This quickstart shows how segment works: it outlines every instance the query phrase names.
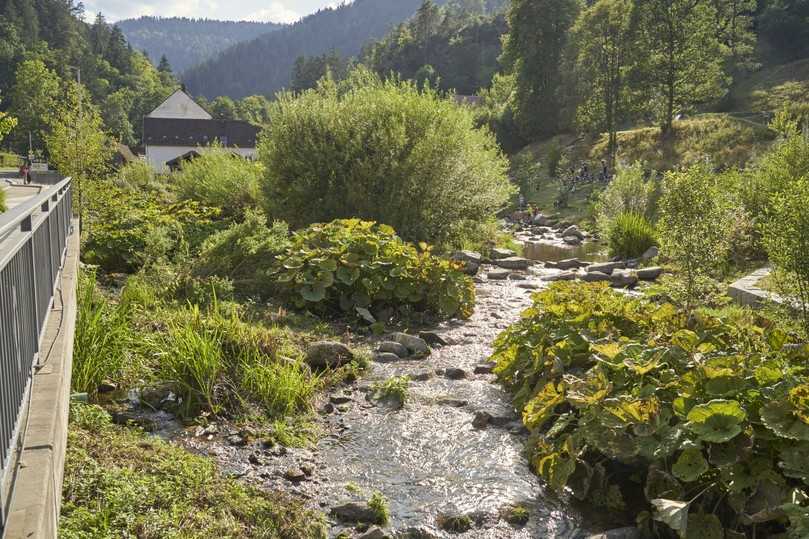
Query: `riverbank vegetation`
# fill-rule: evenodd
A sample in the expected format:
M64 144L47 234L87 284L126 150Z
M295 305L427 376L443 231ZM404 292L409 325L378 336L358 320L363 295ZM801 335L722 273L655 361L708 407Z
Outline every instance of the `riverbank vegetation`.
M141 432L112 424L109 414L98 406L75 404L72 408L65 469L65 485L59 536L67 539L119 537L124 533L148 539L179 537L214 537L292 539L326 538L323 518L294 500L248 487L236 480L223 477L213 462Z

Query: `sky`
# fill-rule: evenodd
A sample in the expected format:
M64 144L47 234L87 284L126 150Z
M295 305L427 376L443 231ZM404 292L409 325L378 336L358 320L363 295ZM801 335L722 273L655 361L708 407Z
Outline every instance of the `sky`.
M101 12L109 22L146 15L167 17L178 16L226 20L246 20L288 23L294 22L304 16L324 7L337 5L336 0L83 0L87 20L92 20L97 12Z

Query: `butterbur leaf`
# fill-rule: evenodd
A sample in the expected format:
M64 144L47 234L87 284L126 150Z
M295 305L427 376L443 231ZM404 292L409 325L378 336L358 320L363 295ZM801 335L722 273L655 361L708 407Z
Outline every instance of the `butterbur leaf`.
M663 497L670 499L681 498L684 494L682 485L671 475L660 469L655 467L650 467L645 483L644 490L647 500L651 500Z
M767 332L766 337L768 343L772 350L776 352L782 350L788 339L787 334L780 330L776 328Z
M550 382L525 405L523 412L523 423L530 429L534 429L540 427L553 413L556 406L563 402L565 397L563 384L558 385Z
M655 509L653 518L668 525L671 529L683 535L687 531L690 502L686 502L659 498L650 500Z
M793 407L795 415L801 419L805 423L809 424L809 384L805 383L792 388L789 392L789 400Z
M368 309L360 307L356 307L355 310L360 317L364 320L370 324L374 324L376 321L375 317L372 314Z
M709 469L708 463L703 456L701 449L691 448L683 451L673 466L672 471L675 477L685 482L692 482L696 480Z
M809 463L809 443L804 442L790 447L785 447L780 450L781 463L779 461L779 466L785 476L803 480L804 484L809 484L809 466L806 465Z
M696 348L700 340L698 335L692 331L685 329L683 329L672 335L671 343L677 346L688 352L693 352Z
M326 294L326 288L321 285L314 285L312 286L305 286L301 288L301 295L306 301L316 303L321 301L325 298Z
M723 527L718 517L713 514L693 513L688 516L687 530L685 535L686 539L723 539L724 536Z
M787 400L775 400L763 407L760 411L761 419L765 426L777 435L788 439L809 441L809 426L794 414L795 410Z
M746 419L746 414L737 401L716 399L704 404L694 406L687 415L689 429L699 436L701 440L714 443L721 443L732 439L742 431L741 423Z

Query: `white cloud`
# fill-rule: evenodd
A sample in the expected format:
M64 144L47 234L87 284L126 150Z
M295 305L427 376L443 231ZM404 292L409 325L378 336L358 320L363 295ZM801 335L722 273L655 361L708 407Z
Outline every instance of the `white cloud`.
M291 23L295 22L301 18L301 15L295 11L277 2L273 2L267 7L259 10L246 17L247 20L281 23Z

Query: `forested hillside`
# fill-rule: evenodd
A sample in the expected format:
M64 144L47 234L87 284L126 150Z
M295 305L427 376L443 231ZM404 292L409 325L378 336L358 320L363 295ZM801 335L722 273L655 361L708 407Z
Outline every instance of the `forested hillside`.
M0 0L0 108L19 120L7 143L18 152L27 153L30 133L33 151L44 152L46 137L60 121L61 112L76 112L62 109L76 105L80 97L84 107L83 122L102 121L105 131L124 143L131 144L138 141L142 117L156 106L178 86L170 71L156 69L144 55L131 49L119 27L109 26L101 15L92 24L84 23L82 7L71 0ZM82 88L71 82L77 80L80 71Z
M507 31L506 19L501 12L504 2L490 2L487 7L482 1L451 1L444 10L434 3L424 3L413 18L399 25L381 40L371 43L364 47L361 60L383 77L395 72L407 79L413 79L421 82L428 81L444 90L452 90L461 95L471 95L488 86L494 74L500 70L498 60L502 49L501 38Z
M216 56L219 52L235 44L253 39L261 35L282 28L281 24L246 21L224 21L178 17L165 18L144 16L136 19L126 19L115 24L121 28L127 40L135 49L146 52L155 63L164 55L175 72L180 73L191 67Z
M219 56L185 72L183 78L186 85L193 93L210 98L222 95L238 98L255 94L271 95L280 89L289 86L295 61L299 56L315 56L334 50L344 56L357 55L369 40L381 38L395 25L400 23L414 14L421 4L420 0L357 0L353 3L321 10L290 26L247 42L238 44L222 52Z

